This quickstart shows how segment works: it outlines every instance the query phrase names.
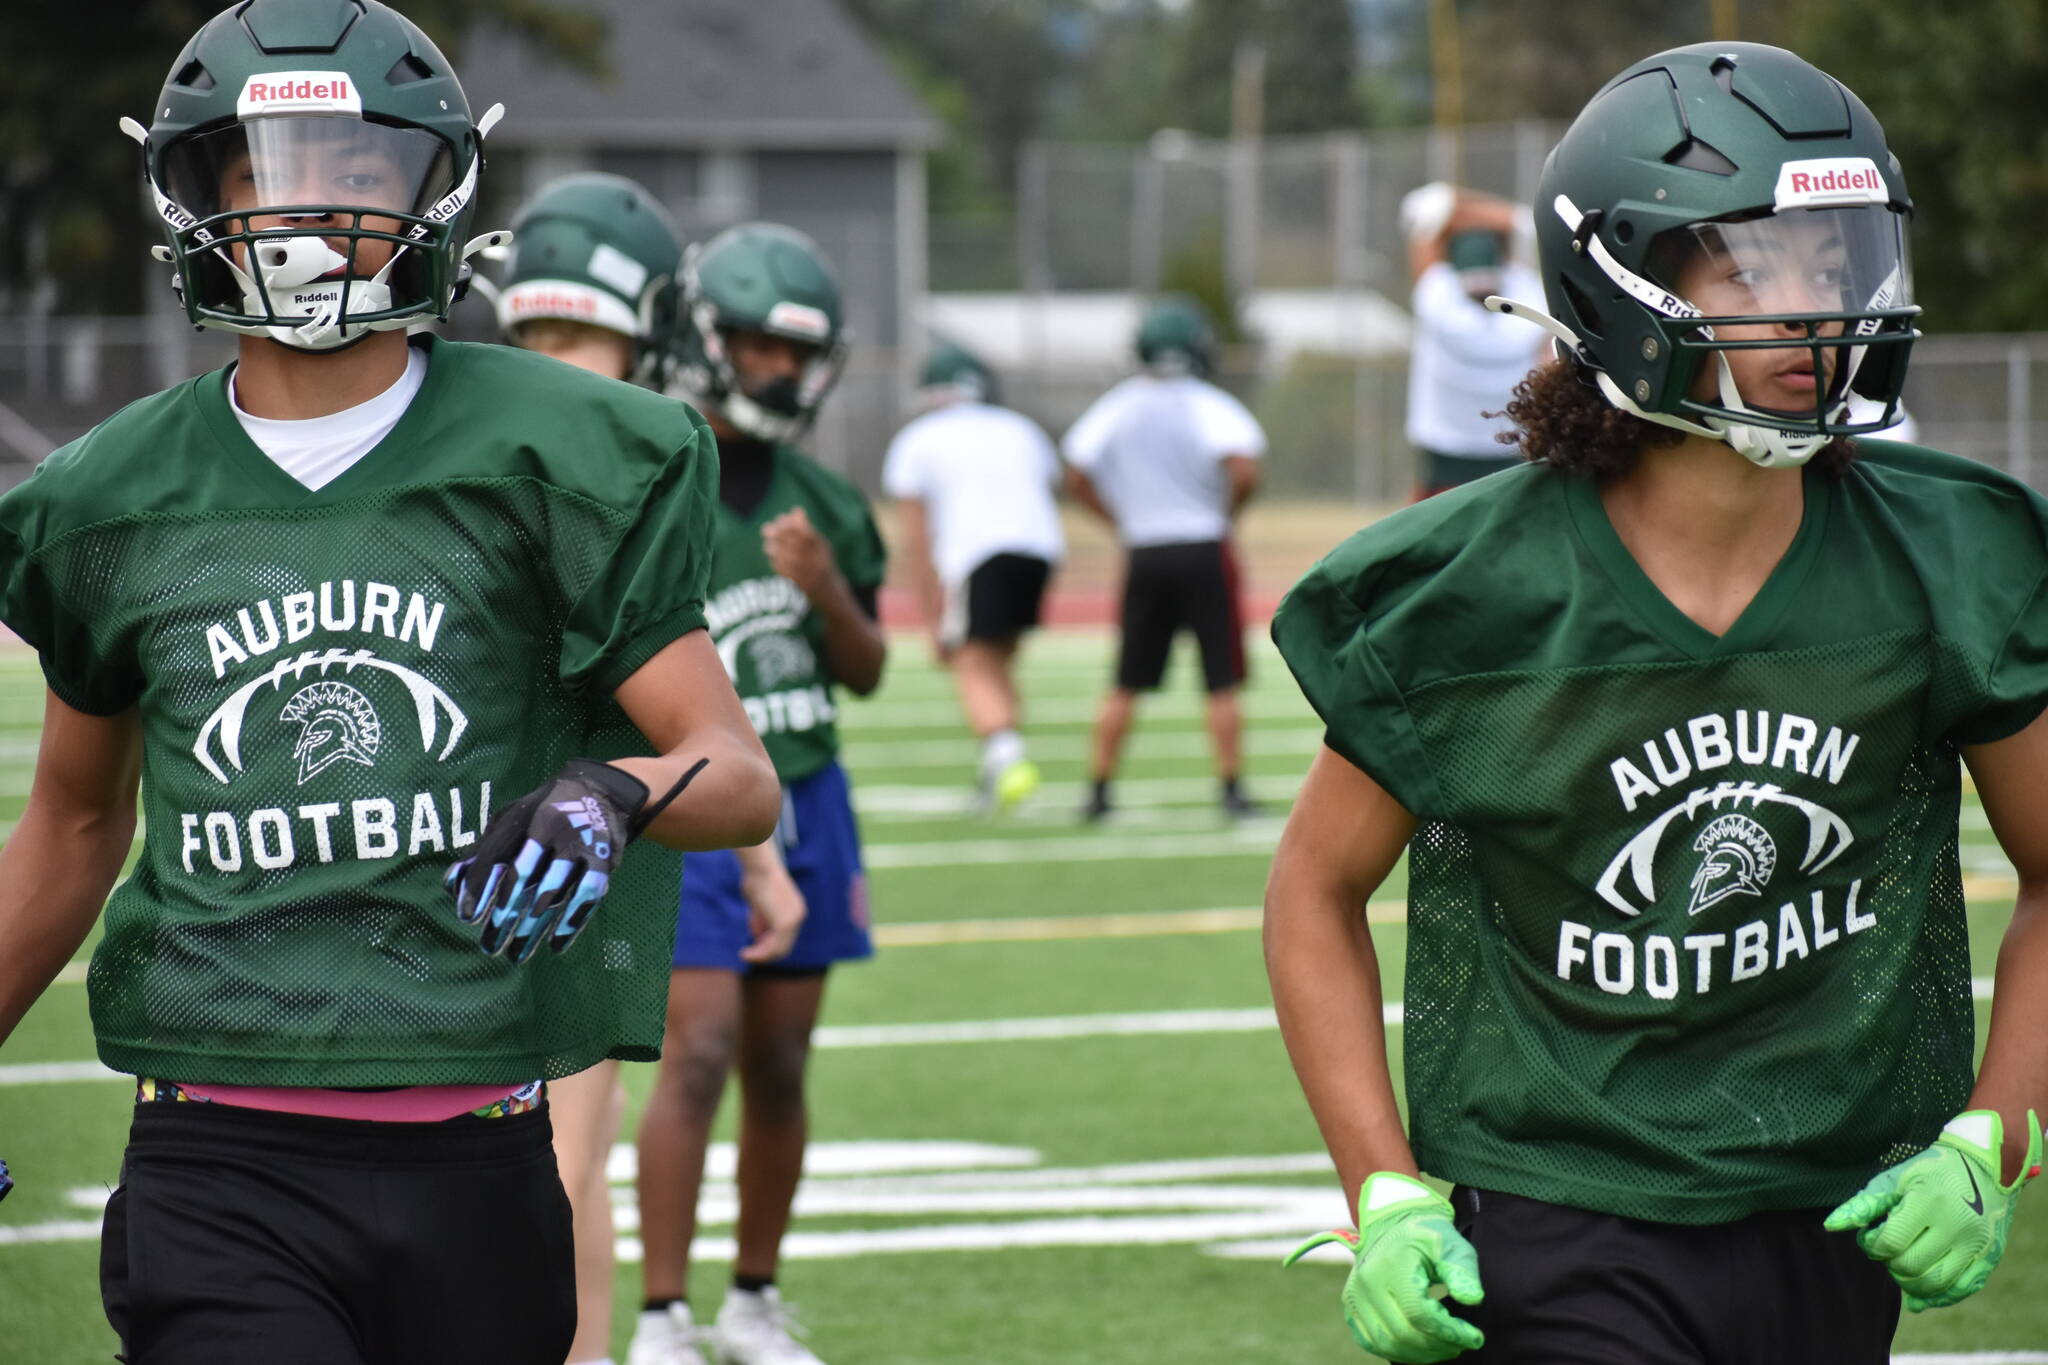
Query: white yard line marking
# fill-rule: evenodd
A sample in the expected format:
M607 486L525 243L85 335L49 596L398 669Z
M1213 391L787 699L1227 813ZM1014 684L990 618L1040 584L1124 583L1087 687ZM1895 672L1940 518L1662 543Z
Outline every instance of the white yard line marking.
M963 730L956 738L898 740L868 739L854 726L848 726L843 747L845 763L852 773L914 767L957 767L971 771L978 757L978 742ZM1182 732L1141 733L1133 737L1124 762L1134 766L1156 758L1208 757L1211 744L1206 734L1191 730ZM1251 729L1244 738L1244 752L1249 755L1295 755L1313 753L1321 746L1323 730L1319 725ZM1027 746L1034 760L1077 760L1087 758L1092 740L1089 735L1054 735L1035 738Z
M1117 838L1113 832L1092 836L1016 839L955 840L868 845L862 856L868 869L932 868L1017 863L1042 864L1049 862L1117 861L1133 859L1184 859L1193 857L1268 856L1277 844L1282 825L1276 818L1200 834Z
M2048 1365L2048 1351L2024 1350L2020 1351L1988 1351L1957 1353L1919 1353L1891 1356L1892 1365Z
M814 1033L814 1046L823 1049L847 1049L1082 1038L1256 1032L1277 1027L1271 1007L1247 1008L1120 1013L875 1025L823 1026ZM93 1061L0 1065L0 1086L130 1079ZM1383 1015L1389 1025L1398 1025L1403 1017L1400 1001L1384 1006Z

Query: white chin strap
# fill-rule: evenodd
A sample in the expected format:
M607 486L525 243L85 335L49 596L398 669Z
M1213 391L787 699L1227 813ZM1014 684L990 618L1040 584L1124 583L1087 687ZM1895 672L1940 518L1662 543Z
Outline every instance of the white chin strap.
M1788 468L1803 465L1828 444L1831 437L1809 433L1793 433L1769 427L1708 416L1698 423L1669 413L1645 410L1603 370L1592 370L1599 390L1612 405L1648 422L1723 442L1761 468ZM1571 357L1584 353L1580 339L1565 325L1534 306L1492 294L1483 301L1486 308L1533 323L1549 333ZM1751 411L1743 401L1725 355L1715 351L1720 405L1738 413ZM1846 399L1838 404L1831 420L1846 409Z
M320 278L349 263L319 236L255 238L249 245L257 276L235 265L225 248L216 248L216 254L227 263L241 287L244 310L253 315L268 315L293 321L257 329L280 343L298 349L320 351L344 346L372 330L391 330L405 327L411 319L387 319L365 324L342 324L343 315L382 311L392 306L388 276L409 247L401 247L374 277L347 282Z
M720 402L720 414L738 430L761 441L780 442L791 440L803 429L805 419L775 412L754 401L735 389Z

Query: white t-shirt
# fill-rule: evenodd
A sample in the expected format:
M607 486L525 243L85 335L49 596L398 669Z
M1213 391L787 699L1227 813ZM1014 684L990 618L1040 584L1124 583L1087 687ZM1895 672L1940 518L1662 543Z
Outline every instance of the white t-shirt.
M406 369L394 384L376 397L342 411L312 419L282 420L253 416L241 409L233 382L229 386L229 397L234 416L258 448L303 486L316 491L349 469L389 434L422 386L427 370L426 349L409 345Z
M983 403L955 402L914 419L890 443L883 469L883 488L890 497L924 500L934 563L942 582L960 583L996 553L1024 554L1056 563L1064 552L1063 538L1053 492L1060 470L1052 442L1034 422L1011 410Z
M1229 483L1221 462L1228 456L1263 457L1267 437L1251 413L1233 396L1199 378L1140 375L1124 380L1098 399L1070 428L1061 445L1067 460L1091 479L1116 520L1120 539L1130 547L1223 540L1229 531Z
M1506 417L1488 418L1483 413L1504 411L1514 388L1536 363L1545 334L1531 322L1492 312L1466 294L1454 269L1439 261L1423 270L1413 293L1414 332L1408 388L1407 437L1412 445L1447 456L1498 457L1513 455L1513 447L1497 442L1494 436L1514 429ZM1540 305L1544 297L1540 279L1527 267L1511 263L1503 268L1497 294Z

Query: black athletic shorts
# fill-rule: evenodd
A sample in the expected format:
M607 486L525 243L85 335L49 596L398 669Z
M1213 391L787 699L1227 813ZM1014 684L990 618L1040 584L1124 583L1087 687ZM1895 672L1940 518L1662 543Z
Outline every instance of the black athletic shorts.
M1212 693L1238 686L1247 676L1236 562L1228 541L1203 542L1135 547L1129 553L1121 607L1121 638L1116 685L1135 692L1159 687L1174 638L1184 628L1196 635L1206 687Z
M101 1249L103 1303L129 1365L444 1365L562 1365L576 1317L569 1205L558 1177L546 1108L505 1118L389 1123L311 1117L196 1102L137 1104L119 1185L106 1209Z
M1477 1306L1443 1303L1487 1334L1484 1348L1458 1357L1459 1365L1887 1365L1901 1306L1901 1294L1885 1268L1863 1255L1852 1234L1824 1232L1825 1208L1765 1212L1727 1224L1694 1226L1634 1220L1461 1186L1452 1193L1456 1226L1476 1247L1485 1297Z
M1037 626L1052 565L1045 559L1006 552L995 554L973 569L965 581L949 589L944 636L953 643L969 640L1006 645Z

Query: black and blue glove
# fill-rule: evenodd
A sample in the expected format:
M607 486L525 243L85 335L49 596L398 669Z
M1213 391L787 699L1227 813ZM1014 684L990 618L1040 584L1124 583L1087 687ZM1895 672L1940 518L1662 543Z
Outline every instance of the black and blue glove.
M4 1199L6 1195L13 1187L13 1182L9 1175L8 1169L4 1160L0 1160L0 1199Z
M551 779L496 814L480 837L473 855L451 866L444 882L455 896L458 917L466 924L482 923L481 948L486 954L506 953L515 963L527 960L545 938L556 953L569 948L606 892L627 845L647 827L710 761L702 758L659 800L650 805L647 785L620 768L592 760L572 759Z

